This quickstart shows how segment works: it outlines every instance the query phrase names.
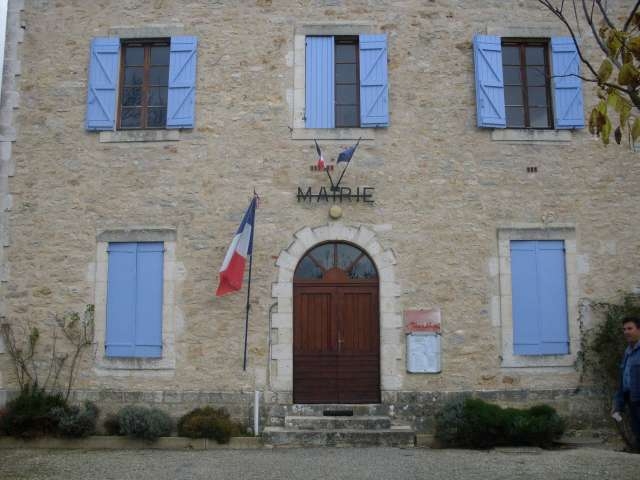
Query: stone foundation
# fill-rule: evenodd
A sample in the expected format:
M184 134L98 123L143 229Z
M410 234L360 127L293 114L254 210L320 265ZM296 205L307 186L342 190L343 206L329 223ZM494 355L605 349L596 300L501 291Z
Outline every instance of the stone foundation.
M522 389L518 390L501 390L449 392L382 392L382 403L356 406L359 415L387 415L399 423L411 426L418 433L433 433L437 412L448 402L467 397L474 397L503 406L522 408L543 403L553 406L566 421L568 428L576 430L606 428L610 426L604 411L602 394L590 389L565 389L531 390ZM70 403L79 403L85 400L93 401L100 407L102 419L107 413L114 413L126 405L138 404L162 409L176 419L195 408L207 405L226 408L234 419L252 428L253 416L254 392L154 391L74 390L70 397ZM260 392L260 430L267 425L284 426L284 417L293 413L300 413L306 409L312 412L323 407L293 405L287 396L274 392ZM0 397L13 398L17 391L0 391Z

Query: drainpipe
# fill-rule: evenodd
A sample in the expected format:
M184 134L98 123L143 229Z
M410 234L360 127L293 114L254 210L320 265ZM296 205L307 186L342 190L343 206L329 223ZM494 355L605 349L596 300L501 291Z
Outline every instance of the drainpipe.
M259 409L260 393L259 389L254 392L254 436L259 436Z
M272 338L271 334L272 330L272 318L273 310L277 305L277 301L269 307L268 316L268 333L267 337L268 343L268 348L267 371L267 377L266 382L268 387L270 387L270 372L272 353Z

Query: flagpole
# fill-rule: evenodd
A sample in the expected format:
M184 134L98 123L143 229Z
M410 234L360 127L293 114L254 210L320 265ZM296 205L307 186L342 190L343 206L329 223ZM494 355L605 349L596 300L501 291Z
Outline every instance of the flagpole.
M253 255L251 253L249 263L249 275L247 287L246 315L245 322L244 343L243 366L243 371L246 371L247 359L247 354L248 332L248 325L250 305L250 291L251 283L252 261ZM252 234L253 236L253 229ZM255 220L254 223L255 226Z
M343 171L339 178L335 188L337 189L338 188L345 173L350 163L352 157L355 153L355 151L357 148L361 139L361 136L357 141L354 147L354 149L352 153L352 155Z
M249 315L250 307L250 292L252 272L252 267L253 251L249 256L249 267L247 287L246 313L245 320L244 344L243 357L243 371L246 371L247 361L248 328ZM257 205L254 208L253 217L253 225L251 230L251 234L250 245L253 246L253 241L256 223L255 218L255 212ZM254 196L252 202L256 200L257 195L254 189Z

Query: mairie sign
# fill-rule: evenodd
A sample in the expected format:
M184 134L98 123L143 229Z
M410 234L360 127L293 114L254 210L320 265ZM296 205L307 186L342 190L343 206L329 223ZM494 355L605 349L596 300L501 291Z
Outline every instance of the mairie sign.
M330 172L333 171L333 166L325 164L323 153L318 143L314 140L315 147L318 157L317 163L313 171L325 171L330 182L330 187L323 186L314 191L311 187L302 187L298 186L297 197L298 202L329 202L337 203L352 202L374 203L373 196L374 187L364 186L355 187L355 190L350 187L341 186L341 182L351 162L353 156L360 142L359 138L356 144L343 150L338 156L336 164L345 163L345 166L336 182Z
M374 203L373 196L374 187L363 186L352 188L344 186L340 187L329 187L329 190L323 186L314 191L311 187L307 187L306 190L298 186L297 197L298 202L311 202L315 201L316 203L325 202L341 203L346 202L353 202Z

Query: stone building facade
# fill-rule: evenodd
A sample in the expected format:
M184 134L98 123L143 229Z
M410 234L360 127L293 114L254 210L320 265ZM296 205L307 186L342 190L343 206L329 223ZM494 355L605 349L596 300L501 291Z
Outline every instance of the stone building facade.
M638 191L640 172L636 155L625 147L605 146L582 128L496 128L479 128L473 38L478 34L504 39L534 39L542 44L551 69L551 38L567 36L562 27L534 2L516 1L269 1L149 1L64 2L30 0L22 12L20 98L11 172L3 215L2 312L14 325L38 324L48 329L51 313L96 305L95 350L83 358L73 397L94 399L108 410L127 403L161 404L175 414L205 403L229 406L236 416L249 417L255 390L262 392L264 418L276 418L294 404L295 269L309 250L325 242L345 242L365 252L374 264L378 277L377 324L380 407L412 422L420 430L430 429L434 407L453 396L471 393L508 404L548 401L574 419L584 418L596 399L587 388L580 389L575 363L582 329L590 324L589 299L610 299L617 291L637 289L640 257ZM87 104L103 98L88 85L93 38L114 38L116 51L150 39L197 38L193 124L178 128L124 129L123 83L115 89L117 123L105 130L91 127ZM317 128L309 123L307 39L321 37L363 42L361 35L385 36L389 125L370 128ZM161 355L109 355L107 348L110 247L114 245L162 244ZM542 247L560 241L566 352L518 354L512 273L514 246L528 242ZM216 298L218 270L254 190L261 196L255 222L247 369L242 370L246 292ZM436 309L441 315L440 373L408 373L405 312ZM316 138L336 178L344 167L334 162L339 152L362 138L342 183L352 189L369 187L370 199L298 198L296 193L328 187L328 176L316 169ZM17 389L8 355L0 355L0 388L7 394ZM595 101L591 87L583 85L584 111ZM117 63L118 82L125 81L125 64ZM585 32L584 42L590 55L598 55ZM333 204L342 207L334 219L328 212Z

